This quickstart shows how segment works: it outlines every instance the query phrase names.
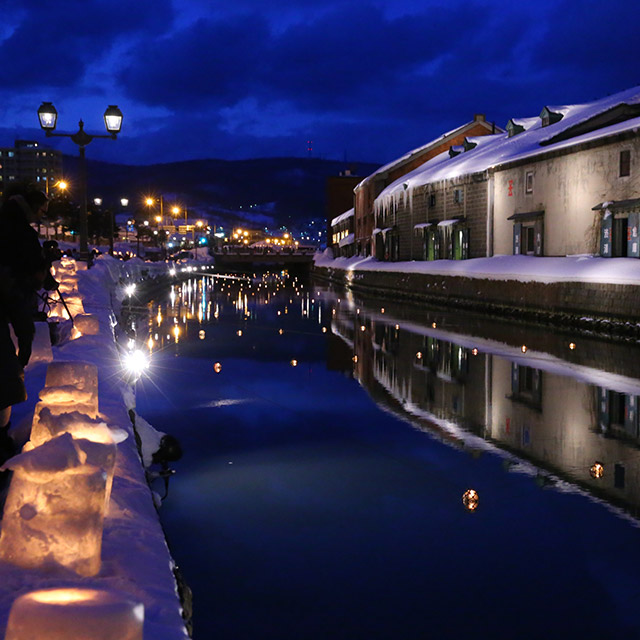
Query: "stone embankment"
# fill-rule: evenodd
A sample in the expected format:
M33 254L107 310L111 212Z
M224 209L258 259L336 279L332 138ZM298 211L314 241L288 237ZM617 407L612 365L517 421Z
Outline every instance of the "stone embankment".
M603 334L618 338L640 339L640 285L564 281L550 282L522 281L514 279L496 279L410 272L345 269L333 266L315 265L312 271L314 276L346 287L365 296L410 301L451 308L457 308L521 322L544 324Z

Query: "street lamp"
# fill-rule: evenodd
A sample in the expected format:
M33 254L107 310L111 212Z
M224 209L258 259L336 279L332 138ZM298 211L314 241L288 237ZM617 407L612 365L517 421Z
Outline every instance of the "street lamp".
M86 168L85 147L95 138L111 138L115 140L121 129L123 114L116 105L109 105L104 114L105 126L108 134L87 134L84 130L84 124L82 120L79 121L79 130L74 134L54 132L57 122L57 111L51 102L43 102L38 109L38 114L40 125L47 137L69 137L79 148L81 196L80 221L80 258L88 260L88 229Z

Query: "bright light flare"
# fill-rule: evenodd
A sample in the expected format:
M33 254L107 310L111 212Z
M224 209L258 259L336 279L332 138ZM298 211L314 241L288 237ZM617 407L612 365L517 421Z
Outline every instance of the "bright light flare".
M126 353L123 359L123 366L126 372L136 380L142 376L145 371L150 367L150 360L147 354L145 354L141 349L136 349Z

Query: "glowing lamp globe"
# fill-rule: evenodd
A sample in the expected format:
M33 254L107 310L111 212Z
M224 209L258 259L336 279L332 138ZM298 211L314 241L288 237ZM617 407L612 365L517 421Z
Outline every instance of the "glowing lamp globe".
M123 116L119 108L115 105L109 105L104 114L105 126L108 132L114 135L120 132L122 124Z
M68 432L43 444L10 459L1 469L14 471L4 509L0 539L0 559L23 568L50 569L65 567L83 576L94 576L100 571L102 538L107 486L107 473L91 459L86 451Z
M5 640L68 640L72 638L81 638L85 640L143 640L144 606L132 600L126 595L113 591L79 588L60 588L33 591L20 596L13 603L10 611Z
M38 109L38 115L41 128L46 131L51 131L55 130L57 121L57 110L51 102L43 102Z

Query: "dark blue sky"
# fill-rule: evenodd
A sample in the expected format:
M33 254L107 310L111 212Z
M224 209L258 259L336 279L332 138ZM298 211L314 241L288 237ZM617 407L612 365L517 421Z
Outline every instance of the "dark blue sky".
M118 104L124 113L123 131L117 142L95 141L86 152L93 158L139 164L201 158L235 159L265 156L307 156L307 140L313 140L313 156L384 163L469 120L479 111L502 127L510 117L537 116L544 104L566 104L591 100L640 84L637 4L629 0L542 0L518 4L500 0L268 0L57 0L0 0L0 100L2 117L0 145L10 145L16 136L44 140L35 112L43 100L53 101L59 112L58 130L73 132L82 117L89 132L103 132L102 115L107 104ZM65 152L76 152L71 142L59 144Z

